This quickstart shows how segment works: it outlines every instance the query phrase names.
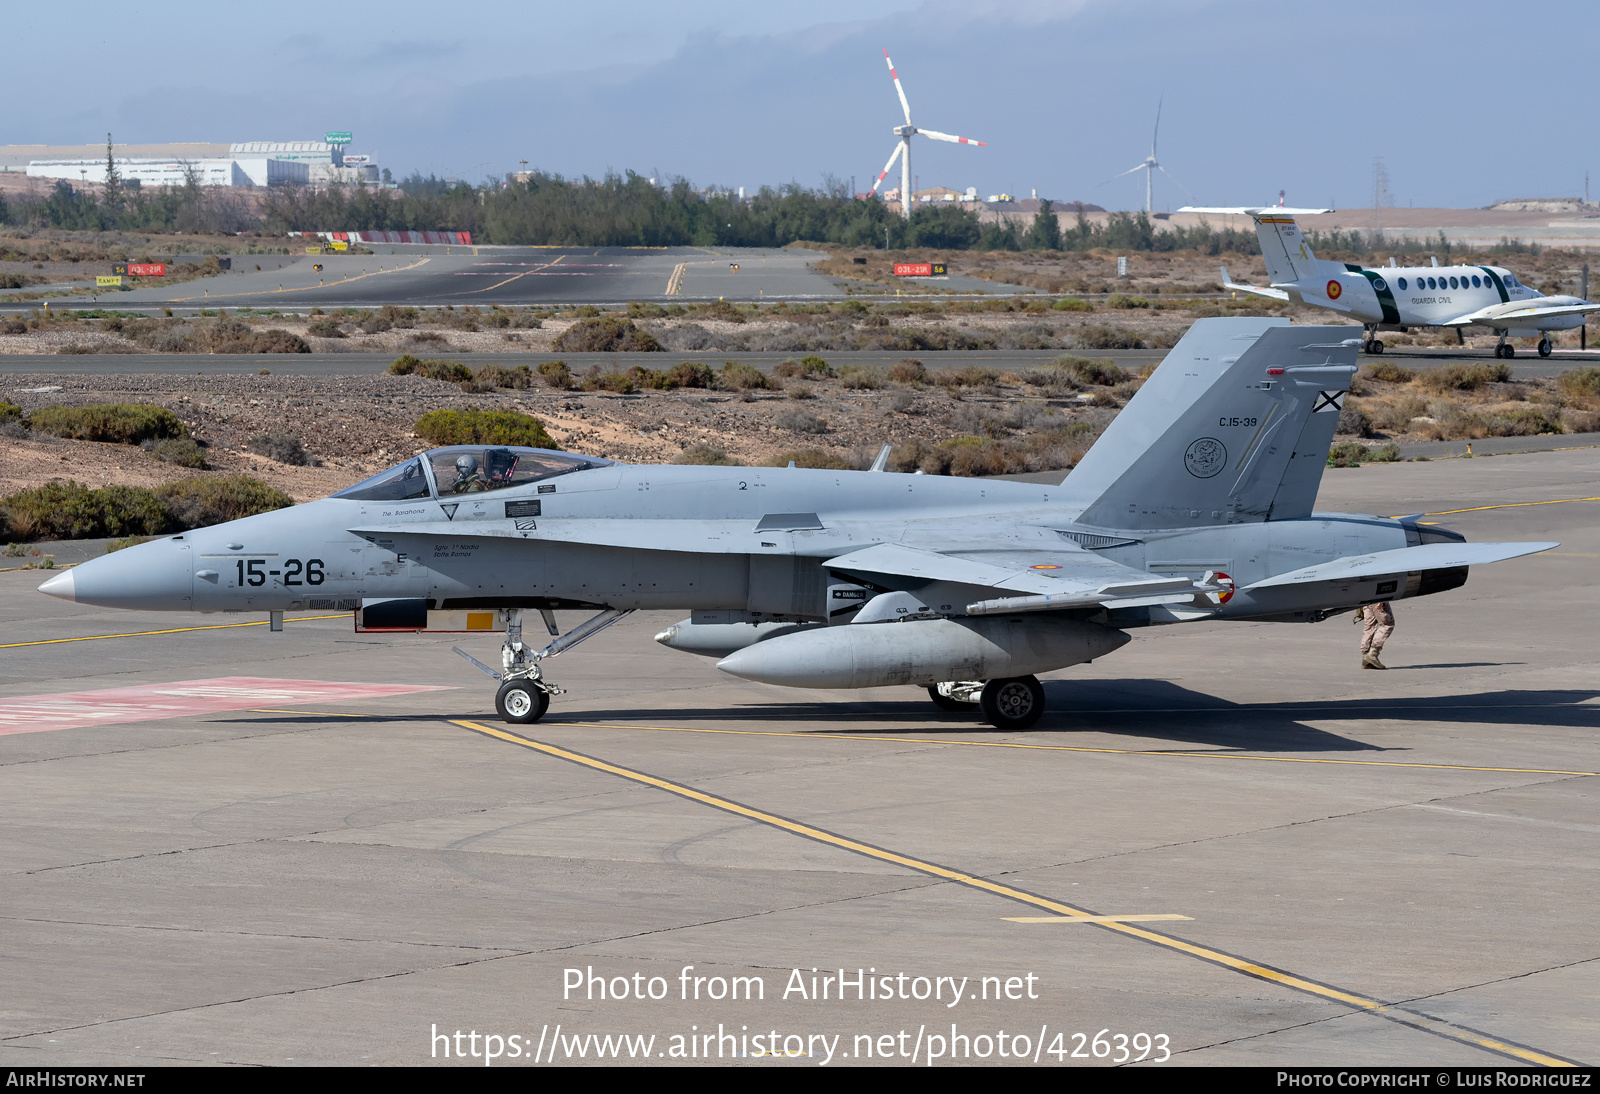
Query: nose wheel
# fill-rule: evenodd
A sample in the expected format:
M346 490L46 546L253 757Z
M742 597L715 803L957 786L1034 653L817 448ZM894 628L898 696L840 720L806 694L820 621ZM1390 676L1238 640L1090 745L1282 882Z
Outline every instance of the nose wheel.
M509 724L526 724L537 722L547 712L551 696L539 683L524 679L509 681L501 686L496 697L496 708L502 719Z

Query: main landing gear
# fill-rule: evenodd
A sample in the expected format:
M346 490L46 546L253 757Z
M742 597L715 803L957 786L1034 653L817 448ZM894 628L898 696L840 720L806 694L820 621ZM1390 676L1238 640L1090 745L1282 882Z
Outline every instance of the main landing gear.
M1376 335L1376 327L1369 326L1364 328L1365 337L1362 343L1362 350L1369 355L1381 355L1384 351L1384 343Z
M544 680L540 662L570 649L631 614L632 610L607 609L561 636L552 611L541 610L547 629L555 639L539 651L530 651L522 641L522 609L509 610L502 652L503 671L497 672L457 647L456 652L486 674L502 683L496 696L496 708L503 720L512 724L536 723L547 712L551 696L562 694L563 689Z
M929 696L940 709L953 712L970 712L975 705L988 723L1001 730L1020 730L1029 728L1038 722L1045 711L1045 696L1042 686L1035 676L1030 675L986 681L962 681L942 682L928 687Z
M1504 332L1500 332L1498 341L1495 350L1495 358L1510 359L1515 357L1515 347L1506 342L1507 334ZM1548 343L1540 343L1543 345Z
M1537 350L1540 357L1546 358L1550 356L1552 351L1552 344L1547 337L1542 337L1537 346Z

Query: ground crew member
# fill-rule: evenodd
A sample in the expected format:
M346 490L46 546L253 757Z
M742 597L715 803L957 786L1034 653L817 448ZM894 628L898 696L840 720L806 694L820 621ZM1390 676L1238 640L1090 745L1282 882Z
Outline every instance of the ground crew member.
M1379 658L1382 648L1393 632L1395 621L1389 602L1384 601L1367 605L1355 613L1354 622L1363 627L1361 646L1361 662L1363 669L1387 669Z

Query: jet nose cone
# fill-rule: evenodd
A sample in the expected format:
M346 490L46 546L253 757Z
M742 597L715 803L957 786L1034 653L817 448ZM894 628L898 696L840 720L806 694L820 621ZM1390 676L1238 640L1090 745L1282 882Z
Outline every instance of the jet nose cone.
M68 601L76 601L73 571L69 570L51 578L38 586L38 591Z
M190 552L186 544L164 539L118 551L83 563L40 587L47 594L66 597L77 603L138 610L191 610L194 578ZM61 592L57 592L57 582L67 582Z

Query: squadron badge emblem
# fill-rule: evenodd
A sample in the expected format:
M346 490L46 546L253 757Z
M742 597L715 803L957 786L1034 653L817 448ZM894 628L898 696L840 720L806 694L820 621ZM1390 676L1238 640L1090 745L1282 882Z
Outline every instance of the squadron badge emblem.
M1195 440L1187 449L1184 457L1185 465L1191 475L1203 479L1212 477L1220 472L1225 465L1227 457L1225 446L1218 439L1206 437Z

